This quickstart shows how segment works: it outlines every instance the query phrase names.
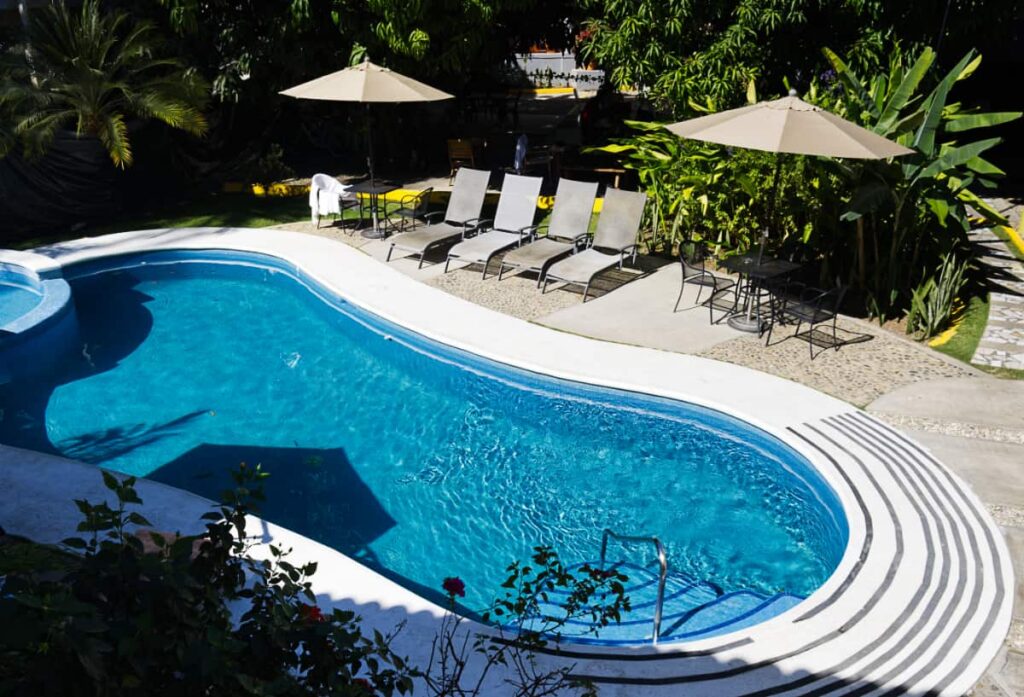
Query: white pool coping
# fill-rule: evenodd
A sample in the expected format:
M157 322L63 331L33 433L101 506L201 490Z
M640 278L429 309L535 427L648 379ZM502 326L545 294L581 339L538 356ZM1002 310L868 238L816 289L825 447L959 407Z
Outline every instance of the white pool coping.
M837 493L850 523L850 543L835 573L813 596L784 614L747 630L699 641L635 647L569 647L547 661L572 661L575 673L600 682L603 694L747 695L906 692L957 696L969 690L994 658L1010 625L1013 580L1010 558L999 531L969 487L916 443L844 402L781 378L704 358L599 341L556 331L492 311L425 285L344 244L322 237L269 229L195 228L130 232L63 243L12 256L0 250L0 261L12 261L49 277L68 264L119 254L159 250L231 250L272 255L292 264L353 304L434 340L501 362L562 378L683 400L734 415L776 436L805 456ZM296 558L321 562L313 589L329 601L357 608L366 621L385 630L407 615L411 620L399 643L423 660L440 608L338 553L293 532L259 521L267 538L294 548ZM0 521L14 532L19 519L27 533L62 501L97 489L94 468L3 446L0 450L0 484L8 494L0 500ZM189 529L195 521L196 496L149 482L142 498L166 511L163 527ZM37 484L39 472L50 472L45 481L62 481L59 492ZM73 506L66 506L57 527L77 521Z

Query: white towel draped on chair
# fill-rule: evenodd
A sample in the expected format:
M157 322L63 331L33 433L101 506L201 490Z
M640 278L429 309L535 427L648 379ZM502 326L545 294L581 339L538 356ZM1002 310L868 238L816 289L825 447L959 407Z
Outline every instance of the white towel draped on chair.
M310 188L309 199L312 222L317 223L321 216L330 215L340 215L343 207L342 200L357 201L356 196L349 191L350 186L340 183L337 179L326 174L315 174L312 179Z

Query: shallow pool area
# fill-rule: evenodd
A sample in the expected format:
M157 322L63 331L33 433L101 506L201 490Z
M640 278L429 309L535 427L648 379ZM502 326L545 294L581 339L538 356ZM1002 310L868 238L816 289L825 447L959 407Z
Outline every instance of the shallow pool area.
M0 328L10 324L32 311L43 299L41 284L24 270L14 266L0 263Z
M677 592L698 584L703 592L667 593L667 620L728 595L701 623L675 627L678 635L713 635L724 616L773 615L760 606L779 595L775 615L821 586L841 559L849 532L836 496L801 456L772 437L718 412L674 401L557 380L500 365L431 342L321 292L267 259L231 255L162 253L69 269L82 341L50 375L2 388L1 442L63 455L215 497L227 486L227 471L244 461L270 470L265 517L338 549L421 593L437 598L441 578L457 574L467 582L466 608L479 610L497 595L508 562L527 558L533 545L550 544L568 564L597 560L604 527L626 534L657 535L665 544ZM645 564L649 549L611 546L610 560ZM650 623L641 615L618 641L649 639ZM637 570L637 605L651 605L649 579Z

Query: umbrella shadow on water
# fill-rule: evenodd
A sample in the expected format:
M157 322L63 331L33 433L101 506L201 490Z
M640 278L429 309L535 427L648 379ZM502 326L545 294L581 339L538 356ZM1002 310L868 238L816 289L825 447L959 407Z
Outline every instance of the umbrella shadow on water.
M353 467L343 448L329 449L240 445L202 444L156 469L149 478L216 500L221 499L221 493L234 487L230 475L243 462L252 467L259 465L268 474L265 501L259 503L258 512L261 517L307 536L375 568L381 568L369 545L397 524Z

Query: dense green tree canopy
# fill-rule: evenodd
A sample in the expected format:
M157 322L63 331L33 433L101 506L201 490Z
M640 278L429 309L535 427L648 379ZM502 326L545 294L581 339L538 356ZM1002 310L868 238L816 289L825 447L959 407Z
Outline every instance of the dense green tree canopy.
M941 42L953 56L1000 38L1020 11L1017 0L928 0L916 2L893 2L886 0L660 0L581 0L586 18L582 56L608 70L615 86L640 89L676 115L684 113L692 100L703 104L710 97L719 107L732 106L741 101L750 80L765 94L781 92L784 77L804 88L818 74L829 69L819 50L826 45L849 57L852 64L867 70L883 67L895 45L909 51Z

